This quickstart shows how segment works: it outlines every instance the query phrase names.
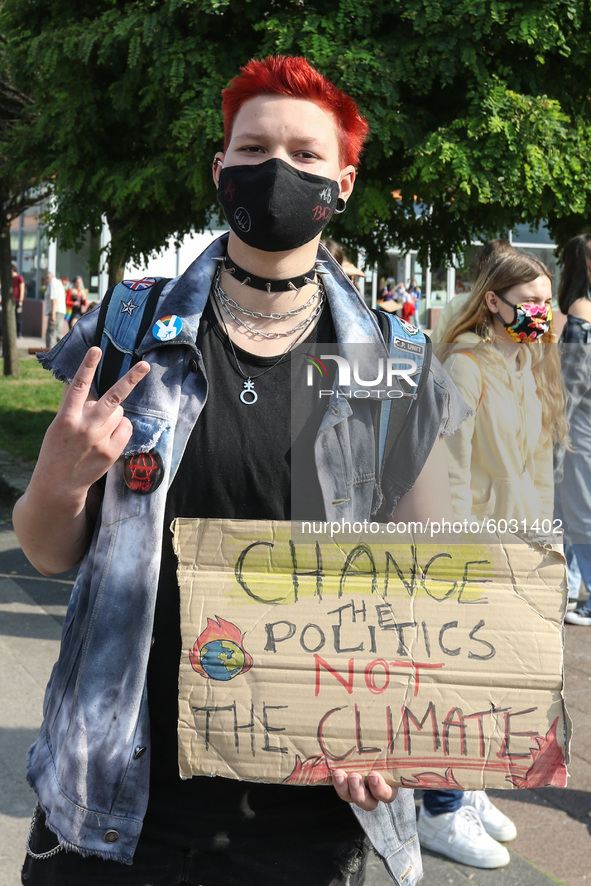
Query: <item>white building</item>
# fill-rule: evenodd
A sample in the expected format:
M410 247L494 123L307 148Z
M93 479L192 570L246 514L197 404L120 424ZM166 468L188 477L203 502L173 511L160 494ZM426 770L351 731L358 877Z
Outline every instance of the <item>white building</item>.
M108 229L105 225L101 239L87 236L85 245L78 251L60 249L59 242L49 240L42 222L43 204L30 208L12 223L11 230L11 258L25 279L27 300L23 316L23 334L28 335L42 335L43 316L41 308L43 271L49 269L57 276L71 281L78 275L82 276L91 301L100 301L108 286L108 276L105 268L100 266L100 249L107 243ZM388 265L365 269L364 293L367 303L375 307L381 280L388 279L408 285L411 279L416 279L424 295L419 304L419 323L424 328L430 328L436 320L438 309L455 295L469 287L469 270L480 244L476 243L463 256L455 258L451 266L422 267L415 252L403 253L395 249L390 250ZM147 272L155 276L175 277L182 273L207 245L223 231L218 229L186 236L178 249L172 238L161 254L155 254L145 266L131 264L126 267L126 277L142 276ZM532 234L526 224L506 235L516 248L523 248L540 258L554 275L554 291L557 291L559 276L553 243L545 226L541 226ZM350 257L356 265L363 269L363 254Z

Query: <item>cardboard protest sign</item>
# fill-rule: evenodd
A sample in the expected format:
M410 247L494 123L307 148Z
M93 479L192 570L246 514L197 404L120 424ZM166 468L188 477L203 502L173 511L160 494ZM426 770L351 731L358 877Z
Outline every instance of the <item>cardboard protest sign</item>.
M182 649L179 678L179 766L182 777L200 774L299 784L327 783L334 768L363 773L378 769L391 784L455 789L514 788L565 784L570 727L562 695L562 621L564 610L564 561L559 551L523 542L448 546L321 537L309 544L292 538L290 522L179 519L173 524L181 599Z

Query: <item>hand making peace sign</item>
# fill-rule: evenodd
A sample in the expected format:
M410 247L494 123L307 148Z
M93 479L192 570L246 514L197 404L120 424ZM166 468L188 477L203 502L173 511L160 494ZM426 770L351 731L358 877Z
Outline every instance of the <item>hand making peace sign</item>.
M94 485L119 458L132 434L132 425L124 415L122 403L151 369L146 361L138 362L97 401L91 394L91 385L101 357L101 350L97 347L90 347L72 381L65 391L58 413L46 433L29 487L15 507L13 521L20 542L29 559L39 571L48 574L64 571L77 563L84 555L92 522L96 514L97 497L92 492Z

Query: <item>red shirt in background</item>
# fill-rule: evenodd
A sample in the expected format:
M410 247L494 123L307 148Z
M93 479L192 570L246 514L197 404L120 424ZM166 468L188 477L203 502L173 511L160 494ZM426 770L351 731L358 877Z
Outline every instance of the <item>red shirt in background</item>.
M24 278L19 274L17 273L12 275L13 294L15 305L18 306L20 305L21 297L21 286L24 286ZM24 300L24 293L23 298Z

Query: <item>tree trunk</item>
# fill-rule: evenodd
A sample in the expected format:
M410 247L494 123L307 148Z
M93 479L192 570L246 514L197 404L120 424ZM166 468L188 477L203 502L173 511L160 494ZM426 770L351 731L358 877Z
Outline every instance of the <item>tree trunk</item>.
M122 258L118 259L112 254L109 260L109 286L112 286L120 282L124 279L125 262Z
M109 261L108 265L109 279L109 287L121 282L124 278L126 256L123 243L120 234L120 225L114 220L107 215L107 221L109 226L111 239L109 253Z
M6 223L4 228L0 232L0 283L2 295L2 335L3 341L4 375L18 377L19 373L17 335L15 304L13 293L11 266L10 231L9 227Z

